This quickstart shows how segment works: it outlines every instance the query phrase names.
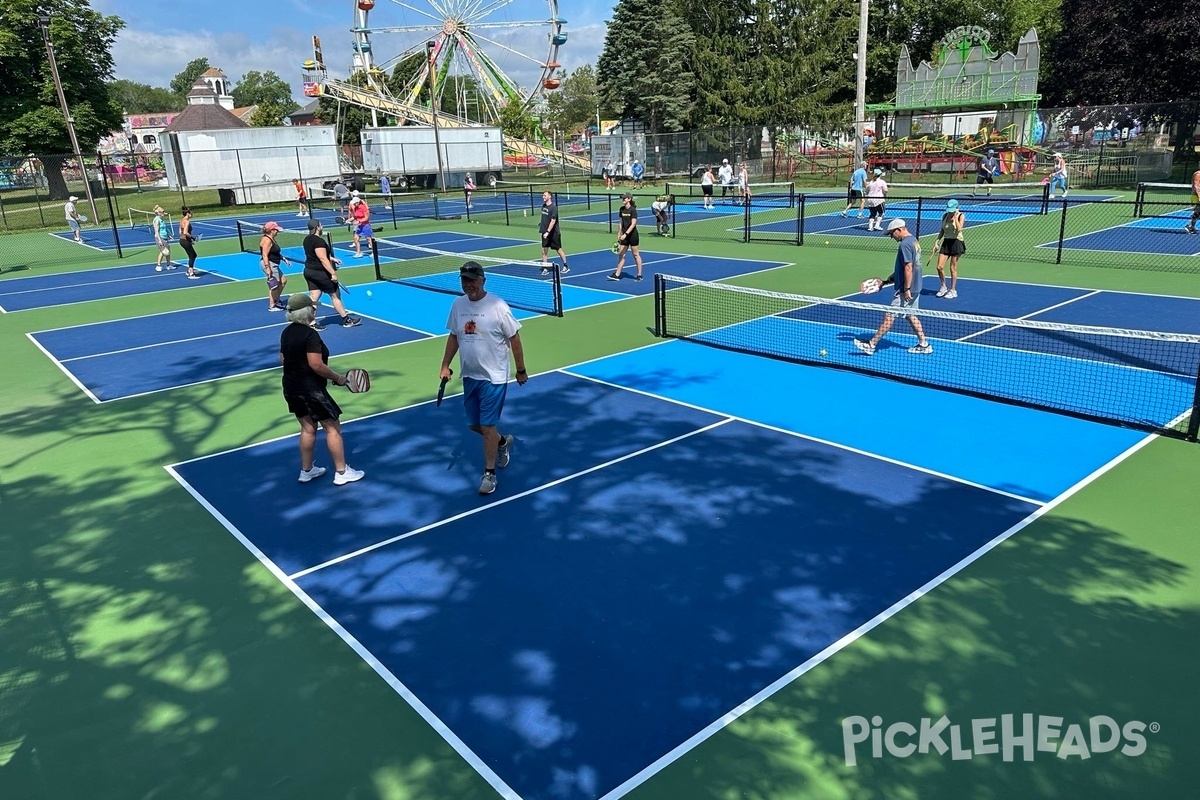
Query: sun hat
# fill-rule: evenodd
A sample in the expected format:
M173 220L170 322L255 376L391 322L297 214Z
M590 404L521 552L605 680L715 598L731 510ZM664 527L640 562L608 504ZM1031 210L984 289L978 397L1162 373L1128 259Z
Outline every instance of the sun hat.
M312 307L315 305L311 297L305 292L298 292L289 296L287 303L287 311L297 311L306 308Z

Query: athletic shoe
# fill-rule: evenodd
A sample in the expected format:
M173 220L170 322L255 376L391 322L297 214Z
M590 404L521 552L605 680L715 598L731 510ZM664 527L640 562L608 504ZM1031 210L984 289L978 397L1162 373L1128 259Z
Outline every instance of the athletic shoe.
M488 495L492 493L496 490L497 482L496 474L485 472L481 479L478 491L480 495Z
M641 275L637 275L634 280L639 282L643 280L643 276Z
M1190 225L1186 225L1184 230L1189 234L1193 235L1197 234L1196 228Z
M861 219L864 215L863 216L863 212L860 211L857 215L857 218Z
M349 328L357 326L361 324L362 320L359 318L351 316L347 316L342 319L341 325L345 328Z
M318 321L314 320L315 321L309 325L314 330L319 332L325 330L325 326Z
M939 298L942 298L946 296L948 291L947 287L941 286L937 292L935 296Z
M550 275L550 270L548 266L543 266L540 270L540 275L545 276Z
M192 280L198 280L201 276L195 273L192 273L187 275L187 279Z
M956 290L949 290L945 295L945 299L955 299L958 295Z
M909 348L907 352L911 354L932 354L933 350L932 346L927 341L926 343L914 345L915 346Z
M613 281L617 281L621 280L621 276L615 273L607 276L607 280Z
M308 470L300 470L298 481L302 483L306 483L320 477L326 473L326 468L314 465L313 467Z
M843 210L840 212L840 216L844 218L847 216L847 210Z
M349 483L355 482L361 479L365 476L365 472L361 470L357 470L347 465L344 472L337 472L334 477L333 481L334 485L343 485Z
M514 436L510 434L502 437L498 448L496 464L498 468L505 468L510 463L511 457L511 448L515 440Z
M278 303L268 307L269 312L278 312L286 310L286 306L280 303Z
M854 339L853 342L858 349L869 356L874 354L876 347L870 340L863 341L865 340Z
M162 272L164 268L160 265L156 265L155 270L157 272Z
M559 270L559 275L570 273L570 267L564 263Z
M302 212L296 214L296 217L302 217L307 216Z

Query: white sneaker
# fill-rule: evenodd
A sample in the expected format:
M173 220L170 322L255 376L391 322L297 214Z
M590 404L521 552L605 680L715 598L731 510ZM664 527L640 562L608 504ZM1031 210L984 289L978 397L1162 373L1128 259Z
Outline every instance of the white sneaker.
M514 436L510 434L502 437L498 448L496 464L497 468L506 468L510 462L511 456L511 448L515 440Z
M926 343L914 345L915 346L909 348L907 352L911 354L932 354L933 350L932 346L927 341Z
M336 473L333 481L335 485L342 485L360 480L365 476L365 472L361 470L357 470L347 465L345 471Z
M854 339L853 342L856 347L865 354L869 356L874 354L876 347L871 341L867 340Z
M840 213L840 216L844 218L847 216L847 212L846 210L842 210Z
M945 299L955 299L958 295L956 290L948 290L945 295Z
M942 298L946 296L948 291L947 287L941 286L937 292L935 296L939 298Z
M308 470L300 470L298 481L302 483L306 483L311 481L324 475L327 470L323 467L315 465Z
M155 270L157 272L162 272L164 268L160 265L156 265Z

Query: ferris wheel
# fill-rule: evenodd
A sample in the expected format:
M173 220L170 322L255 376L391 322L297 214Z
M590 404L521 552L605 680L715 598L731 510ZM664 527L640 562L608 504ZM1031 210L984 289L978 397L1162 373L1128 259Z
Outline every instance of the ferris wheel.
M560 85L558 53L567 40L565 21L558 16L558 0L546 0L548 15L540 20L515 18L511 0L391 0L378 6L375 0L355 0L353 71L363 71L374 84L400 64L421 65L401 91L393 92L399 100L414 105L429 85L431 72L441 114L454 114L474 122L493 122L499 118L499 109L513 101L528 109ZM380 50L395 54L379 59Z

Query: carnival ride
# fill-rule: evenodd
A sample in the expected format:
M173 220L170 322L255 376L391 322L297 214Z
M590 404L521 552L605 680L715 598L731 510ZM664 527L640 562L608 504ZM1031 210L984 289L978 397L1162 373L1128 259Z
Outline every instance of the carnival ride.
M372 25L370 17L376 0L354 0L353 42L350 80L332 79L328 73L319 40L315 37L313 58L303 63L305 96L324 97L370 110L377 126L377 112L417 124L431 125L435 123L434 109L422 102L422 95L432 85L437 126L470 127L496 123L504 106L513 102L528 110L560 85L558 51L567 42L566 21L559 17L557 0L547 0L548 18L539 20L501 19L497 17L513 0L466 4L445 0L427 0L428 10L397 0L390 2L426 21L408 25ZM584 168L591 166L586 158L560 151L541 142L505 136L506 146L521 155ZM388 72L400 64L419 65L399 91L393 91L387 80ZM441 110L451 106L464 110L466 86L474 86L479 120ZM519 69L539 75L532 88L522 89L502 68L500 60L512 62L509 71ZM545 50L538 49L538 56L529 55L510 43L525 42L545 36ZM396 54L378 61L372 34L394 43L387 48ZM484 44L505 57L488 55ZM455 103L447 103L453 93Z

